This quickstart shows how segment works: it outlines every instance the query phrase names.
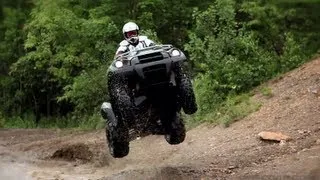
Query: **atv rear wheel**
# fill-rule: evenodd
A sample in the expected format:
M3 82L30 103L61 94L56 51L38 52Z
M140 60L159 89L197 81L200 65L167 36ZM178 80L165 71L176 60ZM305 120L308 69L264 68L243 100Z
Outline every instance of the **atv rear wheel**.
M172 145L179 144L183 142L186 136L186 131L184 123L182 118L181 118L179 113L176 113L173 118L172 121L165 123L165 127L166 131L165 138L168 143Z

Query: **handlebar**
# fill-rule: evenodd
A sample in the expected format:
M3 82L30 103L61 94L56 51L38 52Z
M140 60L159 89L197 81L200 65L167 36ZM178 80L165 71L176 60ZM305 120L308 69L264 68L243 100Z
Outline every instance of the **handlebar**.
M133 51L129 51L121 54L117 56L116 56L115 60L123 58L129 56L131 54L137 54L144 51L152 49L154 50L163 49L168 50L174 47L170 44L163 44L161 45L155 45L147 47L141 49L137 49Z

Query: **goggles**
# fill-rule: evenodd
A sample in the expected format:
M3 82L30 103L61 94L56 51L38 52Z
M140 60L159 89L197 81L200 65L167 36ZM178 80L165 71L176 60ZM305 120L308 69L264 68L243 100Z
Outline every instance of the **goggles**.
M129 38L133 37L138 35L137 31L128 31L130 32L126 32L126 37Z

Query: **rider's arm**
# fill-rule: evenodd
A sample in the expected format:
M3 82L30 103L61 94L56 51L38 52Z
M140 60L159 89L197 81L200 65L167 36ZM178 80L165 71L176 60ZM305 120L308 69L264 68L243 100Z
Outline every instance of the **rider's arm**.
M156 45L156 43L153 43L155 42L149 39L148 38L147 36L139 36L140 43L141 41L144 45L144 47L147 47Z
M147 45L148 46L152 46L156 45L155 42L149 39L146 39L145 41Z
M127 51L127 48L123 46L120 46L117 50L115 54L115 58L116 57Z
M113 58L115 58L123 53L124 53L128 51L128 43L126 41L122 41L119 46L115 54L115 57Z

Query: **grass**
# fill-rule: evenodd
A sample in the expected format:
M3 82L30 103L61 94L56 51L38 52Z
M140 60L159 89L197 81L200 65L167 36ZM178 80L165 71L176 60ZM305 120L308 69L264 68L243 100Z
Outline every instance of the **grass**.
M101 118L100 114L96 114L89 116L79 118L75 117L68 117L56 118L52 117L46 118L41 118L38 124L37 125L35 121L35 117L33 114L29 113L22 116L21 117L19 116L7 118L1 118L1 115L0 118L0 127L7 128L38 128L59 129L74 129L85 130L98 129L103 128L105 124L103 119Z
M273 96L273 93L271 88L269 87L264 86L264 88L263 86L260 90L262 95L266 96L264 97L269 97L269 98Z
M243 118L252 113L256 111L261 107L260 103L256 102L251 98L252 94L240 94L242 95L229 96L224 103L223 103L216 109L211 112L208 113L203 115L197 115L186 118L187 126L190 128L200 124L206 122L213 124L221 124L226 127L227 127L232 123Z
M220 124L222 124L226 127L228 127L231 123L241 119L245 117L253 112L258 111L261 106L262 105L258 103L251 99L249 94L244 94L240 95L234 96L227 98L226 102L222 104L222 105L217 111L212 114L208 114L206 118L204 118L210 121L214 121Z

